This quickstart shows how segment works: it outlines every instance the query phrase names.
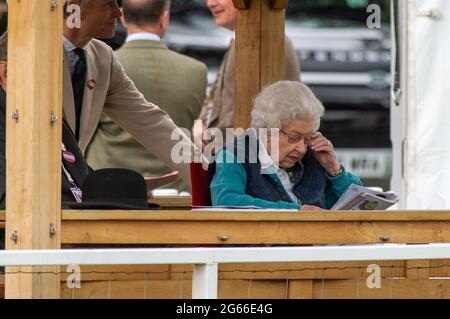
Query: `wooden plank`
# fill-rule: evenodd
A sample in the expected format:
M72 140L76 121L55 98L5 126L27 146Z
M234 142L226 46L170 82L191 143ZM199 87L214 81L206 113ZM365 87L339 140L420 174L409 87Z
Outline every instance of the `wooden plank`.
M58 7L52 11L48 1L45 6L41 0L24 0L9 2L8 21L9 39L8 94L6 124L6 156L7 160L6 199L6 239L6 249L56 249L60 248L61 200L61 119L55 125L51 126L50 118L52 112L60 119L62 118L62 29L63 23L62 0L57 1ZM38 275L24 274L23 271L53 271L53 267L27 268L9 268L10 271L23 273L6 275L6 298L57 298L59 294L59 277L52 275ZM56 226L56 236L49 237L50 224ZM18 235L16 243L8 238L16 230ZM13 120L11 113L18 111L18 120Z
M262 281L258 280L219 280L218 289L218 298L221 299L286 299L286 281L266 280Z
M450 298L450 280L446 279L427 280L413 279L385 279L381 280L381 288L368 288L366 284L366 280L360 280L359 283L355 280L347 280L336 280L314 281L313 294L313 299L392 299L424 299L428 298L437 299L446 299Z
M61 298L68 299L75 298L73 299L81 298L86 299L93 298L112 299L116 298L133 299L144 299L144 296L149 299L175 299L173 298L191 299L191 294L192 284L191 280L151 280L147 281L116 281L82 282L81 288L73 290L64 285L61 286ZM286 282L280 281L271 281L227 280L220 280L218 284L218 299L245 299L249 298L256 299L266 299L285 298L286 292Z
M165 220L169 222L175 220L220 221L312 221L320 222L343 221L371 222L375 221L394 222L409 222L450 221L450 211L444 211L381 211L369 212L359 211L347 211L316 213L303 213L291 212L287 213L276 211L270 212L251 212L243 210L229 211L224 212L216 211L167 210L149 211L127 211L113 210L109 211L99 210L84 210L80 211L70 210L63 210L62 217L63 221L76 220L82 221L97 220ZM0 210L0 222L5 222L5 212Z
M70 244L198 244L284 244L292 245L307 244L359 244L380 243L380 235L387 234L390 238L390 243L401 243L450 242L450 222L403 222L399 223L385 222L303 222L289 221L285 222L269 221L248 222L238 221L195 221L177 220L169 222L156 220L152 221L139 220L133 221L116 220L108 221L89 221L65 220L63 224L63 243ZM219 240L220 235L225 235L230 238L225 242Z
M381 276L385 278L390 276L403 277L405 270L405 261L372 261L370 262L334 262L314 263L310 262L302 263L273 263L251 264L225 264L219 265L219 278L224 279L247 279L251 277L255 279L323 279L348 279L357 277L364 278L368 277L367 266L371 264L376 264L380 266L381 270Z
M284 67L284 40L285 34L284 30L285 14L283 7L286 1L257 0L251 0L248 6L241 1L235 1L235 6L238 10L236 33L236 80L235 115L234 122L235 128L248 128L251 122L250 117L254 97L261 91L262 87L283 79Z
M280 287L288 285L288 295L290 299L311 298L321 299L323 290L323 298L357 298L359 289L359 298L426 298L431 293L433 298L449 298L444 290L448 288L449 279L441 281L445 285L437 285L438 292L429 287L430 283L426 280L416 280L382 279L381 289L367 289L365 280L360 277L359 288L353 276L352 280L320 280L301 280L289 278L277 281ZM139 278L135 276L126 278L123 274L116 274L110 278L104 275L98 274L99 279L82 275L82 289L75 292L75 298L88 298L92 297L101 298L108 298L108 282L120 282L119 286L113 283L110 290L114 290L114 296L126 298L143 298L144 287L147 286L147 298L175 298L179 297L181 286L186 284L188 287L183 287L184 293L190 293L185 289L190 289L191 276L185 273L183 278L180 274L169 280L160 280L150 275L146 278ZM250 286L250 291L264 282L252 277L251 285L248 276L246 281L219 278L221 283L225 281L239 283L240 292L234 292L245 298ZM62 282L62 288L66 293L67 298L71 298L70 290L64 285L65 278ZM284 298L286 291L278 290L279 295L273 298ZM94 292L85 292L92 287L96 287ZM418 290L425 288L427 295ZM189 267L185 266L183 270L188 271ZM0 278L0 297L1 293L1 276Z
M162 220L170 222L174 220L199 221L312 221L321 222L342 221L371 222L376 221L393 222L426 221L450 221L450 212L424 212L404 211L392 213L384 211L374 212L335 212L315 213L279 212L275 211L271 212L244 211L228 211L224 212L218 211L163 211L129 211L113 210L109 211L95 210L76 211L70 210L64 210L62 216L63 220L124 220ZM2 215L0 211L0 222Z
M327 299L368 299L403 299L422 298L446 299L450 298L450 280L441 279L429 280L395 279L391 280L383 279L380 288L368 288L365 280L359 280L359 283L355 279L347 280L304 281L268 280L219 280L218 289L218 299L245 299L249 298L256 299L283 299L287 297L294 299L300 298ZM101 298L106 299L110 298L157 299L163 298L168 299L181 298L186 299L191 298L191 280L179 280L115 281L82 282L81 288L74 291L65 285L61 285L61 297L67 299L76 298Z
M233 0L234 7L238 9L248 9L250 4L250 0Z
M154 203L155 203L161 206L161 209L178 210L190 210L192 207L192 197L190 196L177 196L175 197L169 196L165 197L156 197L149 199L149 202Z
M113 266L107 265L109 266L80 266L81 270L81 281L107 281L109 280L116 281L150 280L166 280L170 279L170 265L125 265ZM66 272L66 267L62 265L60 269L61 275L60 281L64 283L67 279L70 273Z
M260 75L260 88L257 93L265 86L269 85L283 79L285 70L284 66L285 38L285 10L274 10L271 5L270 1L266 0L262 2L261 9L261 36L261 44L260 42L261 50Z
M75 289L71 289L66 285L61 285L61 298L64 299L178 299L191 299L191 281L149 280L150 281L134 280L132 281L93 281L81 283L81 288Z

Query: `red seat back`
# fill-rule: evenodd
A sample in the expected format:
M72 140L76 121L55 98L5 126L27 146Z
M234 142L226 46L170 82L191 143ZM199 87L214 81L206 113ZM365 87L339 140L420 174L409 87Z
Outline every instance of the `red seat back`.
M192 206L212 206L209 184L208 179L208 171L204 170L201 163L196 163L192 162L190 165L190 173L192 188Z

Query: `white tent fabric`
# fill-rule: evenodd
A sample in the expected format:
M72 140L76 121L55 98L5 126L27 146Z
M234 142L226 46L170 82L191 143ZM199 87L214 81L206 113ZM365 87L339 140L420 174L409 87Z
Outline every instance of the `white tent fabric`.
M415 88L415 106L408 103L407 108L406 138L407 144L403 165L405 165L406 209L450 209L450 64L449 60L450 48L450 0L416 0L417 17L415 23L415 71L416 75ZM440 13L440 18L434 19L429 16L429 12Z

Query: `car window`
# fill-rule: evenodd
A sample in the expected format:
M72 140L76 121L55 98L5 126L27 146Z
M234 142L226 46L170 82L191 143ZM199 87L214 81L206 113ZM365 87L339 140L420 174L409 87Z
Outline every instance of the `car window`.
M388 0L332 0L303 0L301 1L289 1L286 16L286 20L296 20L314 27L324 27L336 25L342 27L346 26L350 27L358 25L365 24L367 19L368 14L367 9L369 5L374 4L379 6L381 10L381 14L382 22L387 23L389 22L390 1Z

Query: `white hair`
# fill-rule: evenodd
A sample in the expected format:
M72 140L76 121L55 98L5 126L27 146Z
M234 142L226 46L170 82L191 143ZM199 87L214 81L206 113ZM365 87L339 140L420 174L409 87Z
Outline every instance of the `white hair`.
M296 119L312 120L316 121L316 131L320 125L320 119L324 112L324 108L321 102L315 96L311 90L303 83L295 81L280 81L265 87L259 95L255 98L252 112L251 113L251 126L256 129L265 128L269 129L274 128L281 128Z

